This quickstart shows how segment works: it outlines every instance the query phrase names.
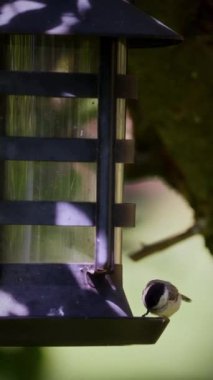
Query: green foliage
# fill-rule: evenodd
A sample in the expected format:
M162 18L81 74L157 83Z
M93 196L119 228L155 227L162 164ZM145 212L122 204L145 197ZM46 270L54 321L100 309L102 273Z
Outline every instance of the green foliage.
M20 348L16 349L0 349L0 379L3 380L40 380L40 372L42 360L42 351L38 348Z
M179 0L172 2L168 0L163 2L154 1L150 2L143 1L143 7L158 18L184 35L185 41L179 46L161 49L134 50L130 53L129 66L130 71L134 73L139 82L139 98L138 103L130 104L130 108L135 126L137 155L136 156L136 166L130 176L141 176L160 175L170 184L183 194L195 211L195 218L204 220L205 224L204 234L207 246L213 252L213 204L212 200L213 182L212 146L213 142L212 115L212 102L213 98L211 73L213 65L213 57L211 27L209 23L209 15L207 11L211 5L209 1L188 1L183 7L183 1ZM140 5L142 2L136 1L136 5Z

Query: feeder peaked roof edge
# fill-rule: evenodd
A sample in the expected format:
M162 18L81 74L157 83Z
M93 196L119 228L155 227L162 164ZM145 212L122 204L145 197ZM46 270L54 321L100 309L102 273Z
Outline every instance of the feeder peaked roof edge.
M30 0L2 0L0 7L0 33L33 34L68 35L96 36L121 37L125 37L131 47L146 47L163 46L176 44L182 41L182 37L159 21L143 12L124 0L38 0L34 1Z

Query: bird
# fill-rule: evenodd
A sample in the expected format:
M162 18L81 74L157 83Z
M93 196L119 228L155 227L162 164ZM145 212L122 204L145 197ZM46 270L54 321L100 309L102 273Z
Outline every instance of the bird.
M176 312L180 307L182 300L187 302L191 302L191 299L184 295L180 293L176 287L170 282L157 279L148 282L146 286L142 292L142 299L143 303L147 310L147 312L141 316L144 317L150 313L154 314L160 317L168 318Z

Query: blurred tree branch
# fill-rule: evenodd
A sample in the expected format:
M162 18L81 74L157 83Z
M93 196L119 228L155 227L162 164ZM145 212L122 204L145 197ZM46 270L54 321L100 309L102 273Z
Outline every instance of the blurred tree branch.
M192 226L183 232L169 237L161 240L155 243L146 245L147 244L143 244L141 248L137 251L130 254L130 258L134 261L137 261L143 258L166 249L197 234L203 233L202 232L206 222L202 221L201 221L196 223Z

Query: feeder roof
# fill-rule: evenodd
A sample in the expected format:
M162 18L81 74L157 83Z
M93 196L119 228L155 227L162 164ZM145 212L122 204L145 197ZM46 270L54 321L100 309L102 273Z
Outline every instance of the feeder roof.
M33 34L68 35L94 36L123 37L127 38L130 46L137 47L148 47L172 45L182 41L181 36L154 18L146 14L131 4L124 0L21 0L2 0L0 8L0 33Z

